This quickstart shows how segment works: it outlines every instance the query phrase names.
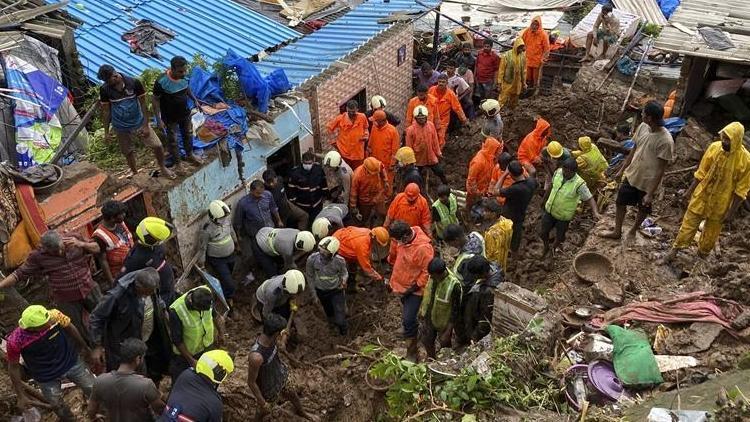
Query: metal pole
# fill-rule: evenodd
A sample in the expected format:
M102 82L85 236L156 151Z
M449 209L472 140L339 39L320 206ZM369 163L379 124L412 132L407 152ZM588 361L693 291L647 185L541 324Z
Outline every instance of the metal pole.
M441 15L440 10L440 4L434 10L436 15L435 20L433 39L433 44L431 61L434 69L437 69L438 63L438 50L440 38L440 19Z
M97 100L90 108L86 113L82 119L81 122L74 130L71 134L71 136L62 143L50 161L52 164L56 164L61 159L63 155L71 145L76 139L78 135L81 131L88 123L91 119L99 106L99 102Z

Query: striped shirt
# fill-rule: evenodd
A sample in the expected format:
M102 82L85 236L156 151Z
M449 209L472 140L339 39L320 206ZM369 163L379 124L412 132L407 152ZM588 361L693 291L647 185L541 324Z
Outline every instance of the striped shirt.
M94 285L90 269L90 256L82 249L78 247L65 247L64 255L54 255L40 249L32 251L22 266L17 269L14 273L19 281L32 277L38 277L47 276L52 299L57 303L78 301L84 299L92 289Z

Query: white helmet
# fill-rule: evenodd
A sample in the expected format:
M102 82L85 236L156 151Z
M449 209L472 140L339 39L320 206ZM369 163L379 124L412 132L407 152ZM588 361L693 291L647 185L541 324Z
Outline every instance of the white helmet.
M336 168L340 167L342 159L340 154L336 151L329 151L324 157L323 161L323 165L331 167Z
M372 109L380 109L386 107L386 103L385 98L379 95L376 95L371 98L371 102L370 102Z
M312 227L312 233L318 238L322 238L327 237L331 227L330 221L326 218L322 217L314 220Z
M230 209L227 204L220 200L214 200L210 202L208 209L208 213L210 217L215 220L222 218L230 214Z
M332 236L329 236L322 239L318 244L318 246L326 250L332 254L335 254L339 251L340 243L338 239Z
M413 115L415 117L417 117L421 115L426 116L430 115L429 114L427 107L423 106L424 105L420 105L414 108Z
M500 111L500 104L497 100L493 99L486 99L480 104L480 108L485 112L490 115L493 115Z
M284 289L287 293L291 294L295 294L299 293L305 289L305 285L306 283L305 278L302 272L296 269L292 269L287 271L284 276Z
M300 231L296 236L295 241L295 245L296 249L301 250L305 252L310 252L314 247L316 242L315 238L311 232L307 231Z

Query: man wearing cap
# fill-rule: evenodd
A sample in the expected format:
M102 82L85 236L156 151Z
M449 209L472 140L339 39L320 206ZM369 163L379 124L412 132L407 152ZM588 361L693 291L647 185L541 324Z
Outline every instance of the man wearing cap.
M416 165L422 173L426 167L430 169L441 181L444 185L448 183L442 167L439 162L442 153L439 135L431 121L428 121L428 109L424 106L419 106L414 109L414 123L406 129L406 146L412 149L415 155L416 161Z
M354 172L349 202L349 208L353 217L366 226L370 226L376 220L378 220L385 215L385 202L388 185L386 178L385 168L380 161L373 157L368 157L361 166L357 168Z
M101 208L102 220L93 233L92 238L100 246L100 252L97 256L98 262L107 283L110 287L119 274L122 268L124 260L130 250L134 245L133 237L130 231L124 222L127 207L123 202L115 200L107 200Z
M344 220L348 214L348 208L346 204L330 203L323 208L313 221L312 232L318 239L321 239L328 236L337 230L344 227Z
M419 170L416 165L416 158L413 149L407 146L405 146L397 150L395 157L396 157L397 163L396 175L394 181L394 191L401 192L408 184L413 183L417 184L422 189L424 189L424 181L420 171Z
M63 400L62 383L63 379L67 379L75 383L83 391L85 398L91 395L94 377L79 356L79 351L90 353L88 346L69 318L56 309L49 310L39 305L31 305L24 310L18 323L18 327L7 336L7 349L8 370L13 388L17 396L17 407L24 410L37 403L26 394L23 384L20 359L23 358L25 372L38 383L46 400L61 421L72 422L77 420Z
M30 253L23 264L0 282L0 289L14 286L17 282L26 280L30 277L41 277L46 276L52 300L60 311L68 317L81 335L86 341L90 342L89 330L83 319L84 312L91 312L100 300L101 294L99 286L93 281L90 268L91 255L97 255L100 251L99 245L93 241L84 241L76 235L64 237L55 230L49 230L41 236L39 247Z
M338 254L347 261L349 278L347 285L350 290L354 288L357 273L360 269L366 277L378 281L382 281L383 277L373 268L372 261L374 254L373 247L379 247L387 250L390 242L388 230L383 227L376 227L372 229L349 226L336 231L333 235L340 243Z
M148 267L155 268L160 274L160 283L158 293L168 306L175 299L174 280L174 273L172 265L167 260L165 242L171 238L175 229L173 225L160 218L154 217L145 217L136 228L136 240L135 245L125 259L123 264L122 275Z
M371 129L370 138L368 144L368 156L376 158L384 165L389 186L392 187L396 162L395 156L396 152L400 146L400 136L396 127L388 122L386 114L383 110L376 110L372 115L371 120L374 124Z
M410 226L419 226L428 236L431 232L431 225L432 221L430 207L425 197L421 195L420 187L413 183L406 186L404 192L397 194L389 207L383 226L387 228L395 221L401 220L405 222Z
M458 97L455 92L448 88L448 76L442 73L438 79L438 83L429 89L428 93L435 98L441 123L438 133L441 148L444 146L447 138L447 131L451 123L451 112L455 113L462 124L466 124L468 120L462 108Z
M376 120L373 120L374 113L380 110L385 113L387 122L392 126L397 127L401 124L401 120L397 116L390 112L386 110L387 104L385 98L379 95L376 95L371 98L370 103L371 107L365 114L368 119L369 125L369 129L372 130L373 124Z
M184 371L174 382L168 398L164 412L159 419L160 422L221 422L223 418L223 403L222 398L218 392L218 388L234 370L234 362L226 351L217 349L203 353L198 360L195 367Z
M269 260L274 261L283 260L283 266L280 271L297 268L295 260L306 253L310 252L315 247L315 240L313 234L308 231L300 231L296 229L283 228L277 229L276 228L264 227L259 230L255 238L260 250ZM272 275L278 275L280 270L277 265Z
M315 301L321 304L329 322L337 328L340 335L345 336L348 332L348 326L346 318L346 300L345 291L349 276L345 259L337 254L341 243L333 236L322 238L318 245L318 252L311 254L306 263L306 278L313 288L312 290Z
M329 191L329 195L328 199L332 202L337 203L348 203L350 194L353 174L352 168L343 160L337 151L329 151L324 155L322 164L326 174Z
M571 152L568 148L563 147L558 141L550 141L548 145L541 151L542 164L546 172L544 187L545 191L549 188L553 176L556 170L560 168L565 161L572 157Z
M354 100L350 100L346 106L346 111L338 116L327 125L328 134L332 135L338 131L336 138L331 143L341 155L341 156L351 167L356 169L361 164L365 157L365 144L369 136L368 129L368 121L363 113L358 112L358 103Z

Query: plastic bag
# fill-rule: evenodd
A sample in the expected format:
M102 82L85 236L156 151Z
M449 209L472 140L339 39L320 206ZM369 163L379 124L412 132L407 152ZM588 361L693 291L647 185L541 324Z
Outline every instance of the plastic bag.
M628 330L616 325L607 325L606 331L612 340L614 348L612 358L616 374L623 385L628 386L648 386L662 383L663 379L660 372L648 339L642 331Z

